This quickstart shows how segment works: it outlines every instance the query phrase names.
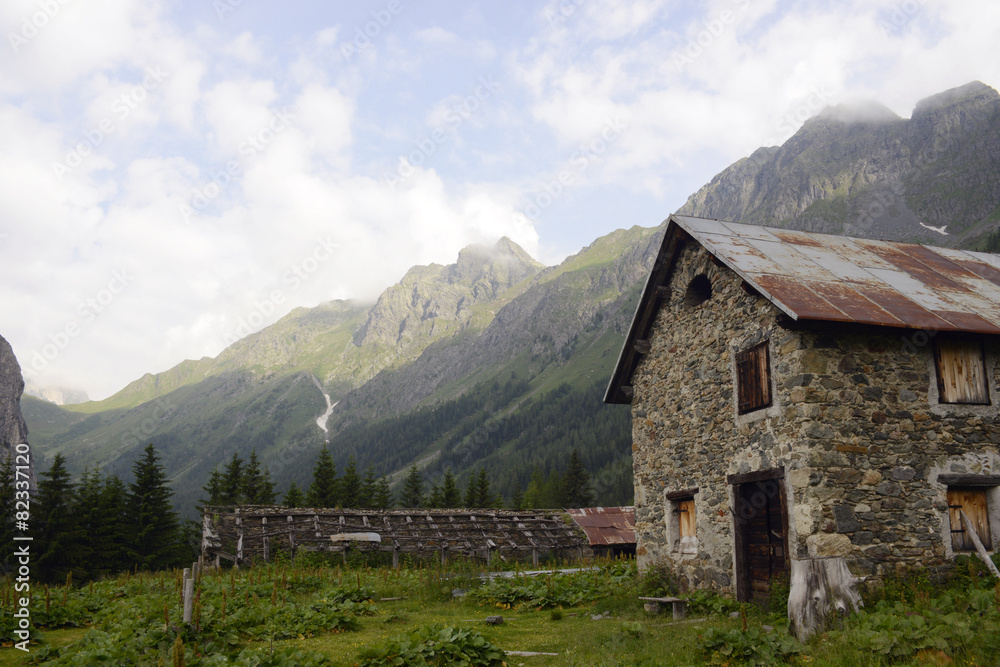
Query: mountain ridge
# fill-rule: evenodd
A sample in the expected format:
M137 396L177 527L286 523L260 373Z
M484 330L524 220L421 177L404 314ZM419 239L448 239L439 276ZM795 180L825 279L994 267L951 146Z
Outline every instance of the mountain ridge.
M327 407L317 383L338 403L327 423L332 454L340 467L352 456L361 468L371 465L377 474L396 475L417 462L432 482L450 466L461 484L480 466L487 468L500 494L508 498L537 474L547 475L577 447L595 478L599 503L629 502L630 430L628 414L600 404L600 395L616 359L663 232L660 227L615 229L555 266L543 267L509 239L461 250L454 264L413 267L372 304L336 301L294 310L275 323L233 344L214 359L183 362L164 374L144 376L108 401L63 409L27 400L25 415L39 426L39 450L67 452L76 466L99 465L127 475L128 458L144 440L160 448L178 494L195 497L212 467L255 448L281 488L292 480L307 485L312 462L325 437L314 421ZM780 147L762 147L721 171L688 199L678 213L826 232L973 247L1000 223L1000 95L986 85L975 82L919 101L908 120L877 103L831 106L807 121Z

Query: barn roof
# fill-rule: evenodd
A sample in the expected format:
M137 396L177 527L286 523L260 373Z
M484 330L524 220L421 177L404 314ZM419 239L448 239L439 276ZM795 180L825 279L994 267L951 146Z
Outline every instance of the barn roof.
M686 216L670 216L660 250L649 276L605 398L608 403L629 403L630 378L641 356L636 349L637 342L646 338L665 295L659 288L668 284L676 253L682 243L691 238L793 320L841 322L914 329L1000 334L1000 256L910 243L891 242L788 230Z
M565 510L576 524L586 533L591 546L632 545L636 544L636 538L634 526L635 516L635 507L605 507L570 509Z

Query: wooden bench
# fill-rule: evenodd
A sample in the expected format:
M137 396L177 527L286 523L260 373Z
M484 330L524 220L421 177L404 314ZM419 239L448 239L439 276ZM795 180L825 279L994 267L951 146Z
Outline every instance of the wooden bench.
M684 619L686 612L686 600L675 597L640 597L638 598L646 602L645 607L646 611L652 614L659 613L661 604L672 604L673 619L676 620Z

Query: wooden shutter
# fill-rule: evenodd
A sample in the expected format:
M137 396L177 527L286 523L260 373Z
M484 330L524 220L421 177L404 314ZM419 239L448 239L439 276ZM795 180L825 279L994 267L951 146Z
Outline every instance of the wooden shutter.
M738 353L735 359L736 365L738 400L738 413L742 414L771 405L771 392L769 370L769 359L768 344L766 341L756 346Z
M696 536L695 521L695 509L694 498L677 501L677 506L679 529L679 534L680 538Z
M934 348L940 403L971 404L990 404L982 347L980 341L942 340L935 343Z
M952 541L952 547L954 551L967 551L976 549L974 543L966 528L961 516L962 511L968 516L978 535L980 540L988 551L992 549L992 541L989 524L986 491L982 489L972 489L950 488L947 492Z

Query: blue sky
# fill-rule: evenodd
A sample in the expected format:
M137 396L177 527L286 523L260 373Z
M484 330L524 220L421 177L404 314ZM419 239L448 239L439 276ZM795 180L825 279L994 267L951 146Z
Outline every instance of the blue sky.
M893 1L790 3L748 0L702 2L567 0L548 2L348 2L236 0L160 1L7 0L0 9L0 325L34 389L61 387L103 398L145 373L162 371L185 359L217 354L236 336L274 322L292 308L338 298L372 300L414 264L453 262L461 246L511 237L541 261L552 265L615 228L656 225L713 175L761 145L780 144L823 106L873 98L906 117L920 98L978 79L997 86L1000 62L995 56L1000 10L994 3Z

